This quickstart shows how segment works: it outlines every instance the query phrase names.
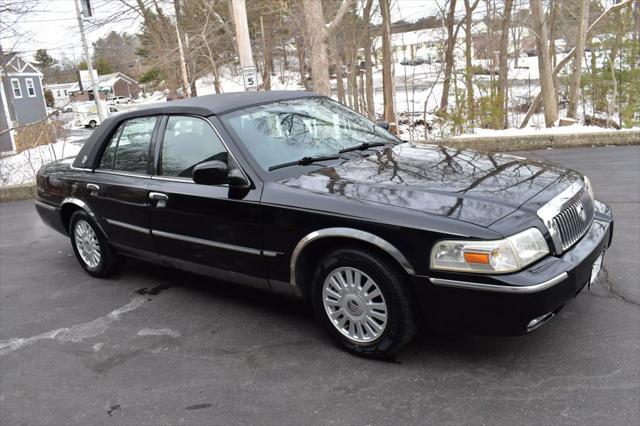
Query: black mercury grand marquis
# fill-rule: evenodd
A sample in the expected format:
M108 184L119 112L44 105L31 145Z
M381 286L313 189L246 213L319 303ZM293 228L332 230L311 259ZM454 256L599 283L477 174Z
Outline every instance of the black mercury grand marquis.
M589 180L578 172L555 165L511 156L403 142L376 124L328 98L309 93L272 91L205 96L121 114L105 121L88 140L77 157L48 164L38 171L36 209L45 222L68 236L81 266L92 276L105 277L113 272L121 255L129 256L301 298L309 303L328 332L346 349L365 356L382 357L395 352L414 336L421 318L440 331L509 335L529 333L549 320L598 274L605 249L610 245L613 225L611 209L595 200Z

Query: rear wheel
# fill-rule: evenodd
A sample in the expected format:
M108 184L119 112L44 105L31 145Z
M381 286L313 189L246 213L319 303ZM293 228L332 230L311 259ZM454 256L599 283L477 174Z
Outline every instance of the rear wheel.
M88 127L91 128L95 128L97 126L97 122L95 120L91 120L88 124Z
M312 303L316 315L330 335L343 347L356 354L374 358L385 358L396 352L412 339L418 328L417 310L406 281L406 276L393 264L379 254L356 248L344 248L330 253L317 268L312 281Z
M110 246L93 219L83 210L78 210L72 214L69 226L69 233L73 249L76 256L82 267L91 275L95 277L107 277L115 272L118 261L118 256Z

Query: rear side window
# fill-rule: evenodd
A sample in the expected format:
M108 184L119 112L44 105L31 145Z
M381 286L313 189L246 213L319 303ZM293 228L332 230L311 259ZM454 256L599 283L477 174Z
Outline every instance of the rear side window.
M167 176L191 178L195 166L203 162L217 160L227 163L228 157L226 148L209 123L200 118L188 116L172 116L168 119L162 145L160 175Z
M150 145L154 128L157 122L157 117L142 117L129 120L123 123L113 136L103 154L100 165L100 169L108 169L139 173L146 173Z

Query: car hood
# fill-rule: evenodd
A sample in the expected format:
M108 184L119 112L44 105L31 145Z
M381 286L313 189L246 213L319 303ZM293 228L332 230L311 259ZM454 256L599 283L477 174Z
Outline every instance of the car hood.
M291 188L340 197L345 197L454 218L486 227L517 210L533 197L541 193L535 200L550 199L580 177L577 172L552 164L528 160L515 156L436 146L406 143L331 167L325 167L297 177L279 182Z

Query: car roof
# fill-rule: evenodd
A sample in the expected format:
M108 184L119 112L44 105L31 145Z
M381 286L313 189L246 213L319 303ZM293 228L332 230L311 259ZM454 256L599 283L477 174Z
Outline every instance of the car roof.
M123 121L133 118L166 114L189 114L207 117L258 105L285 100L316 97L321 96L310 92L300 91L264 91L260 92L238 92L200 96L187 99L172 101L160 104L153 104L149 106L117 114L104 120L101 126L96 129L78 153L72 166L82 168L87 167L94 168L102 145L106 142L105 138L110 134L112 129Z
M221 114L232 111L262 104L284 100L313 97L317 97L318 95L310 92L300 91L261 91L259 92L237 92L200 96L186 99L171 101L161 104L155 104L128 112L124 117L127 118L157 114L192 114L204 116L208 116Z

